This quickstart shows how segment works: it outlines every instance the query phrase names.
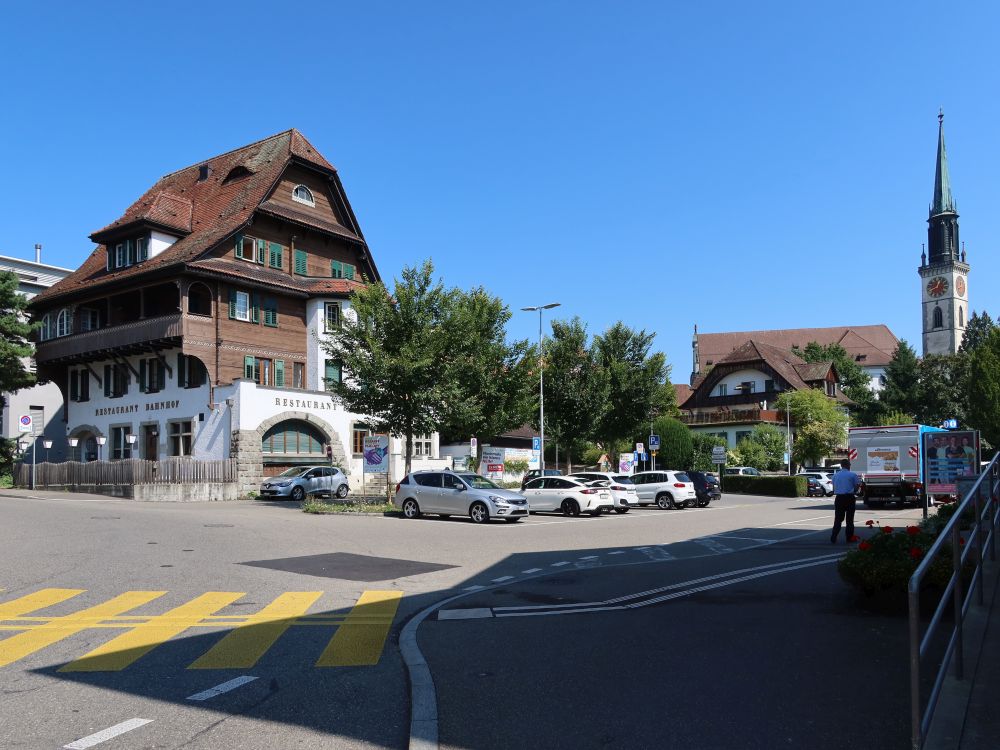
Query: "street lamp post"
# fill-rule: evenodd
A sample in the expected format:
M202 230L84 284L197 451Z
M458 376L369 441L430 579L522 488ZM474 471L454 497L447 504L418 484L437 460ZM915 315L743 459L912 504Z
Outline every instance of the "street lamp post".
M49 451L53 444L53 440L47 438L43 440L43 446L46 452L45 455L45 462L48 463L49 461Z
M523 311L527 311L531 312L538 311L539 315L539 354L540 376L540 445L539 468L542 476L544 476L545 461L544 457L545 443L544 420L544 363L543 346L542 311L560 306L561 303L556 302L544 305L520 308Z

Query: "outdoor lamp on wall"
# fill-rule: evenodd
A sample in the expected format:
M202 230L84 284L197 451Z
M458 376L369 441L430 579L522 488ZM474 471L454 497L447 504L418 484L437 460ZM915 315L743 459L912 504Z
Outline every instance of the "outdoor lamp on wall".
M75 448L77 447L79 443L79 439L74 437L70 437L72 438L68 438L68 444L71 448Z
M103 447L107 441L106 436L96 436L96 442L98 446L98 460L102 460L102 455Z
M132 458L132 449L137 439L137 435L129 433L124 436L128 445L128 458Z
M46 451L45 458L46 463L48 463L49 457L49 449L53 446L53 441L50 439L43 439L42 443L45 450Z

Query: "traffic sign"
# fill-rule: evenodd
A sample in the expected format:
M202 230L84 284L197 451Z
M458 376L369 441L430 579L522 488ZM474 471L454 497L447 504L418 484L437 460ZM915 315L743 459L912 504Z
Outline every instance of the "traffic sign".
M958 420L953 418L944 420L942 424L942 428L945 429L953 430L958 428Z
M31 415L22 415L19 417L18 428L19 433L28 433L32 432L32 419Z
M537 451L541 450L541 438L536 436L532 438L532 450Z
M726 446L712 446L712 463L721 465L726 463Z
M638 441L635 445L636 452L639 453L643 453L645 449L644 444Z
M651 450L658 450L660 446L660 436L655 434L651 434L648 439L648 443Z

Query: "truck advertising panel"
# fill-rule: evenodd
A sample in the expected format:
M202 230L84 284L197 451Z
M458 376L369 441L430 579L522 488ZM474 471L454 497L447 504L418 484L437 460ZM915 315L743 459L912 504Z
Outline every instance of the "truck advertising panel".
M866 473L891 473L895 474L900 472L900 448L897 446L866 447Z
M980 445L978 432L971 430L951 430L953 431L924 434L922 445L926 489L929 494L955 494L957 490L957 482L960 477L974 477L979 473L980 461Z

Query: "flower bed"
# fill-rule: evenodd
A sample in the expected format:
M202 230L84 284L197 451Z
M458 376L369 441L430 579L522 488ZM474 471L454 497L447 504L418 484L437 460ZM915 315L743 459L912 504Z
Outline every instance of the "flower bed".
M837 566L842 578L869 596L890 592L906 594L910 578L937 536L918 526L909 526L903 529L897 529L891 526L879 526L876 522L868 521L867 525L876 533L859 541L858 548L845 556ZM931 589L942 589L946 586L952 572L952 562L949 552L946 548L936 559L924 580L926 586Z

